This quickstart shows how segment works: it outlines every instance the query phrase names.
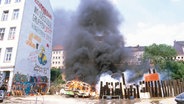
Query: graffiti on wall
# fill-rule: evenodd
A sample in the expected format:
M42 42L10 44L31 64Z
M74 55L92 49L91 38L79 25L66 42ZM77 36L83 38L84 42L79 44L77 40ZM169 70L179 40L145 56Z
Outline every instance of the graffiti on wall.
M14 75L12 87L12 94L15 95L19 96L24 95L34 95L39 93L41 94L45 94L47 92L48 88L48 78L45 76L32 76L21 74L18 72Z

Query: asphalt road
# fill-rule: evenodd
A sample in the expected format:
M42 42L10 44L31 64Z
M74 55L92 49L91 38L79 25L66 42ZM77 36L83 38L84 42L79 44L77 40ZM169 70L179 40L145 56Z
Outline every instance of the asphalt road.
M172 98L165 98L149 99L135 99L131 100L125 99L121 100L123 99L118 100L120 99L106 100L98 99L82 98L71 98L73 97L68 98L58 95L46 95L42 96L34 96L18 97L13 97L11 96L6 98L3 102L3 104L178 104L174 101L174 97Z

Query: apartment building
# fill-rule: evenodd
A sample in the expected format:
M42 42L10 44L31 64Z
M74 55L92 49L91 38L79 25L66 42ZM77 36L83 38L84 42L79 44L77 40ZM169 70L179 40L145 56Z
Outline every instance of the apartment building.
M63 47L59 45L57 45L53 47L52 52L52 57L51 61L52 59L51 63L51 67L60 68L60 69L64 69L64 54Z
M0 0L0 72L6 72L6 77L8 78L7 83L7 88L8 92L12 90L15 90L23 88L27 90L24 93L28 94L34 90L38 91L43 92L47 90L50 83L50 70L52 50L53 27L53 23L54 19L53 12L49 0Z
M144 48L146 47L142 46L137 45L137 46L124 47L128 50L129 54L129 56L127 60L128 65L140 65L143 57L144 52Z

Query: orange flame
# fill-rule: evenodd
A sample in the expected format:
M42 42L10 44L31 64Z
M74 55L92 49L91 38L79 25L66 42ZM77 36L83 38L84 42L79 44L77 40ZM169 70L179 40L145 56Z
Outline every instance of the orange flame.
M68 91L78 92L79 95L84 95L81 97L91 97L91 96L96 98L97 94L95 90L94 91L94 86L92 86L89 84L81 81L75 80L71 80L73 81L68 81L65 86L65 90Z

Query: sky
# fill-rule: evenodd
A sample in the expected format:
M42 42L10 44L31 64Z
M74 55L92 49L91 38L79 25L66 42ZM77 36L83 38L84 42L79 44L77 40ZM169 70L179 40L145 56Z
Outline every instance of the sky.
M174 41L184 41L184 12L183 14L184 6L184 0L110 0L120 13L123 21L119 27L119 29L124 38L125 44L125 46L148 46L154 43L158 44L162 44L173 45ZM53 11L60 10L71 11L75 12L80 2L80 0L50 0L53 10ZM61 14L56 14L59 15Z

